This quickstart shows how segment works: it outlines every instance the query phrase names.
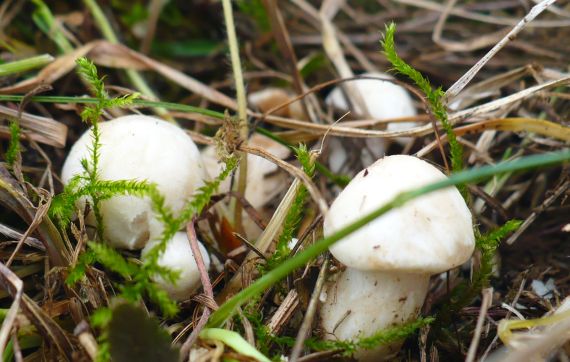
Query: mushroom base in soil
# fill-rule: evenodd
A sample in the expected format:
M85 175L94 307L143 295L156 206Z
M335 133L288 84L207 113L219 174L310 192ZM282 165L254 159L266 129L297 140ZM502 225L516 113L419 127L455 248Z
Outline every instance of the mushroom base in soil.
M416 198L376 219L331 246L330 251L337 260L346 266L346 270L336 276L337 280L328 282L320 311L320 323L328 339L353 340L373 335L380 330L416 319L426 296L430 276L458 266L467 261L473 252L475 244L471 213L457 188L451 187ZM396 155L382 158L356 175L334 201L324 219L324 235L328 236L361 217L384 205L399 194L444 179L445 175L435 167L415 157L403 155ZM374 361L386 359L400 347L395 344L372 350L358 350L356 356L360 361Z
M381 330L413 321L418 315L428 290L429 276L411 273L396 273L377 271L366 271L348 268L342 272L335 275L335 279L328 282L322 295L323 302L320 313L321 319L321 326L325 339L334 340L351 340L358 336L370 336ZM388 358L399 350L400 345L389 345L366 351L358 351L355 357L360 361L377 361L379 354Z

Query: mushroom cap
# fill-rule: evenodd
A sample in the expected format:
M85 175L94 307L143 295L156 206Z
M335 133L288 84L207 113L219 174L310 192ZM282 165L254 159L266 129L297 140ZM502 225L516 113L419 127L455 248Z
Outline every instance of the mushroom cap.
M330 249L331 253L341 262L349 267L365 270L399 270L407 272L428 273L439 273L459 265L468 260L474 250L475 242L471 214L464 200L456 188L451 187L421 196L408 202L401 207L392 210L334 244ZM445 179L445 175L432 165L418 158L404 155L395 155L382 158L359 173L339 195L333 203L324 220L324 234L329 235L390 201L399 193L417 188L427 184Z
M357 79L350 82L360 94L370 116L375 119L390 119L416 116L417 113L411 97L405 88L389 81L378 79ZM327 97L326 104L344 112L351 109L341 88L336 86ZM390 122L386 128L386 131L393 132L405 131L420 125L415 122ZM384 152L384 139L366 139L368 147L379 148L374 153L381 156ZM386 74L380 73L366 73L362 76L385 78L391 79L392 77ZM351 102L353 111L363 116L366 116L356 102ZM394 139L404 146L409 142L410 138L404 137L398 137Z
M177 232L174 236L168 243L164 252L159 258L158 263L160 266L169 268L172 270L180 272L179 277L175 284L169 282L160 277L153 277L154 281L174 299L179 301L189 299L191 295L200 285L200 274L191 249L187 235L183 232ZM204 246L199 241L198 244L206 269L209 269L210 263L210 258ZM156 245L159 241L153 240L146 245L141 254L143 259L150 249Z
M205 174L198 148L187 134L177 126L153 117L138 115L129 115L99 124L101 148L98 168L100 180L134 180L155 183L165 199L165 205L172 208L176 216L196 189L202 185ZM118 196L102 201L100 207L105 230L105 239L112 245L119 248L136 249L142 248L150 238L157 237L162 231L162 224L153 216L150 199L134 196ZM90 148L92 144L92 128L82 135L69 152L62 171L62 180L66 185L74 175L83 173L81 159L90 159Z
M376 119L385 119L416 116L416 111L411 98L407 91L403 87L386 80L378 79L357 79L351 82L361 94L364 102L370 115ZM347 110L350 108L340 87L335 87L327 97L325 102L329 105L341 110ZM387 79L393 78L388 75L380 73L366 73L362 76L377 77ZM353 104L355 113L363 113L356 104ZM408 128L414 124L409 123ZM394 126L398 129L403 127Z

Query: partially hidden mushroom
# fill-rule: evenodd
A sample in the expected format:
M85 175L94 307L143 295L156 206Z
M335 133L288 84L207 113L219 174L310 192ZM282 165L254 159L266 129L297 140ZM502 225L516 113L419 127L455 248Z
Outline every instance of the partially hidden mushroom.
M394 79L390 76L382 73L364 73L362 79L353 80L349 83L359 92L360 96L356 97L345 91L342 85L335 87L326 98L326 104L334 109L340 115L350 111L352 118L356 117L379 120L413 117L417 115L412 99L405 88L385 79ZM363 164L369 164L379 157L384 156L387 146L386 140L381 138L371 138L364 140L371 155L363 152L361 156ZM331 166L332 170L336 172L347 158L346 152L340 147L335 147L330 157L337 160ZM416 122L407 121L405 122L390 122L385 130L390 132L403 131L418 126ZM405 146L411 138L401 137L396 137L396 141ZM365 110L359 102L362 101Z
M159 276L153 277L154 282L167 292L172 299L179 301L188 299L191 295L200 285L200 273L188 240L186 233L182 232L177 232L172 239L168 241L166 249L161 255L158 260L158 265L179 273L177 281L173 284ZM210 258L204 246L199 242L197 242L203 259L205 269L208 270L210 266ZM144 260L149 251L158 243L158 240L153 240L148 243L142 251L142 259Z
M330 248L332 255L347 268L335 275L336 279L329 281L322 296L324 300L320 310L320 321L326 339L352 340L370 336L383 329L414 320L418 315L427 293L430 276L461 265L470 258L474 249L475 241L470 210L456 188L451 187L419 197L393 210L339 241ZM432 165L415 157L403 155L395 155L382 158L359 173L336 198L324 220L324 234L330 235L362 216L383 205L400 193L445 179L445 175ZM370 350L359 350L355 356L362 361L375 361L385 359L399 350L399 345L389 345Z
M177 126L153 117L138 115L129 115L99 124L101 145L98 166L98 175L101 180L130 180L145 181L156 184L159 191L164 197L165 205L171 209L176 217L197 188L201 186L206 176L198 148L184 130ZM100 209L104 227L104 239L115 247L129 249L142 249L149 240L156 238L162 233L163 227L161 222L153 215L150 198L126 195L114 197L101 201ZM62 181L67 184L75 176L84 172L81 163L81 159L90 159L93 133L91 129L82 135L72 148L66 159L62 172ZM91 212L87 219L91 224L95 222Z
M283 117L287 117L302 120L307 120L300 101L291 102L294 97L292 93L280 88L270 87L248 94L248 104L263 113L272 111L272 115Z

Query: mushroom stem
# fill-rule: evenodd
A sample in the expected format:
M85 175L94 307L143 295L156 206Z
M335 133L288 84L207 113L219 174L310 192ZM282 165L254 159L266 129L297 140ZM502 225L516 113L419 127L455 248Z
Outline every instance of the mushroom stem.
M326 296L320 311L321 323L325 338L331 340L355 340L362 337L368 337L383 329L399 325L416 318L423 304L428 289L429 279L429 274L393 272L385 271L365 271L352 268L348 268L337 275L337 279L328 283L325 290ZM372 350L362 350L357 352L355 356L358 361L377 361L381 359L389 359L390 355L398 352L400 344L380 346Z

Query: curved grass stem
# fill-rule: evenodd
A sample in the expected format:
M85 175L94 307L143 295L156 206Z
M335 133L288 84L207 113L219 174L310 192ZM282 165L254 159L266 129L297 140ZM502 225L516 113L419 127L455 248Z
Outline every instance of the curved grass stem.
M247 144L248 135L249 129L247 119L247 105L243 75L239 53L238 41L236 33L231 2L230 0L222 0L223 9L229 46L232 69L234 77L238 107L238 113L240 137L243 143ZM241 195L245 195L247 179L247 154L242 152L241 157L238 181L234 191ZM234 202L233 208L234 212L234 226L238 232L242 231L242 205L238 202Z

